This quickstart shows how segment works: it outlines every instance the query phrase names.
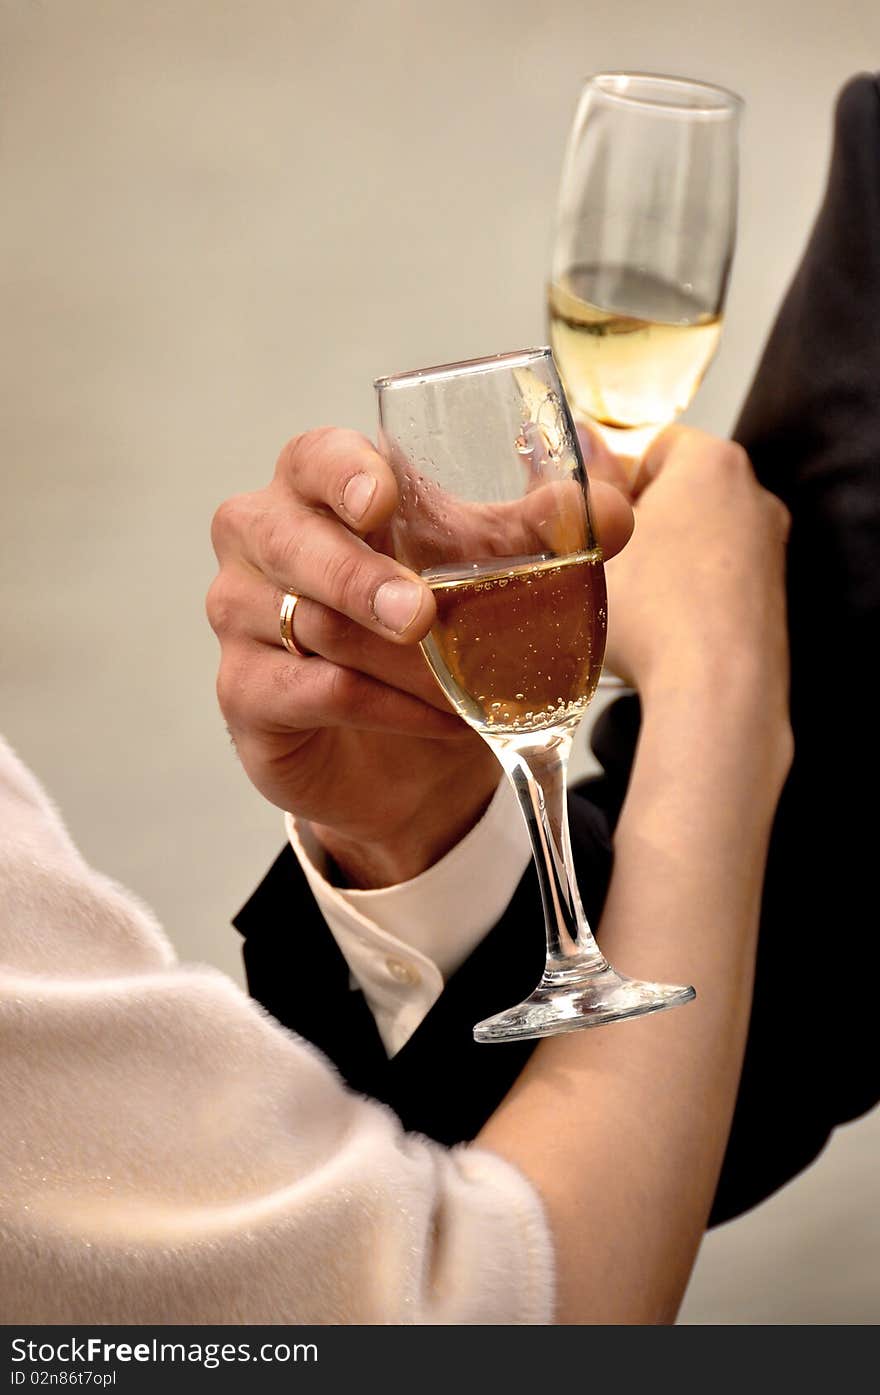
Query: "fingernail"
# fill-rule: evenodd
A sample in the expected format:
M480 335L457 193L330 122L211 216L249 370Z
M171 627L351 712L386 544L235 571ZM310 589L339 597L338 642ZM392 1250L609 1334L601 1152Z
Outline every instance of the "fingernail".
M376 484L376 478L364 471L355 475L347 482L342 495L342 503L346 512L354 521L358 521L366 512L375 492Z
M417 584L404 580L393 580L382 584L378 589L373 599L373 612L376 619L389 630L399 634L403 633L416 616L421 604L421 589Z

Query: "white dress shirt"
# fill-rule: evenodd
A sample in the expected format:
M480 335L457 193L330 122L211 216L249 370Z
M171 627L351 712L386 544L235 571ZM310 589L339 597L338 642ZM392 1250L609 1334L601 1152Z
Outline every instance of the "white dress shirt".
M527 831L508 780L502 778L483 819L443 858L412 880L374 891L336 888L325 879L326 856L307 823L285 816L288 837L322 913L352 973L353 987L362 990L389 1056L394 1055L412 1035L441 994L444 984L503 914L531 858Z

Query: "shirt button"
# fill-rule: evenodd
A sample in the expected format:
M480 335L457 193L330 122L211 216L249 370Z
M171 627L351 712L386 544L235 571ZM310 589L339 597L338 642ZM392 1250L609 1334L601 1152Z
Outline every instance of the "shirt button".
M421 975L415 967L397 958L390 957L385 960L387 970L392 978L398 983L413 986L421 982Z

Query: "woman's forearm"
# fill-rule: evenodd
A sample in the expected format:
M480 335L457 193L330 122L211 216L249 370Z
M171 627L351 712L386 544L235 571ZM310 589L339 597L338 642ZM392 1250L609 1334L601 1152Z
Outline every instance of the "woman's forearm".
M603 949L620 970L638 978L695 983L698 1000L680 1010L546 1041L478 1140L520 1166L542 1192L557 1247L559 1320L563 1322L660 1322L673 1320L684 1291L716 1186L736 1095L746 1034L764 865L773 814L792 753L784 702L768 699L760 678L738 675L734 681L660 682L643 698L643 727L631 783L615 839L615 867L599 932Z

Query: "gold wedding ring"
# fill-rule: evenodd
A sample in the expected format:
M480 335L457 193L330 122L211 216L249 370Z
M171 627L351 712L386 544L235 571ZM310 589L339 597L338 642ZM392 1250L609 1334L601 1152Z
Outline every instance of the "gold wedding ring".
M295 656L305 658L311 656L298 646L294 637L293 626L295 609L300 598L295 592L288 591L284 596L281 606L279 624L281 640L284 647L289 653Z

